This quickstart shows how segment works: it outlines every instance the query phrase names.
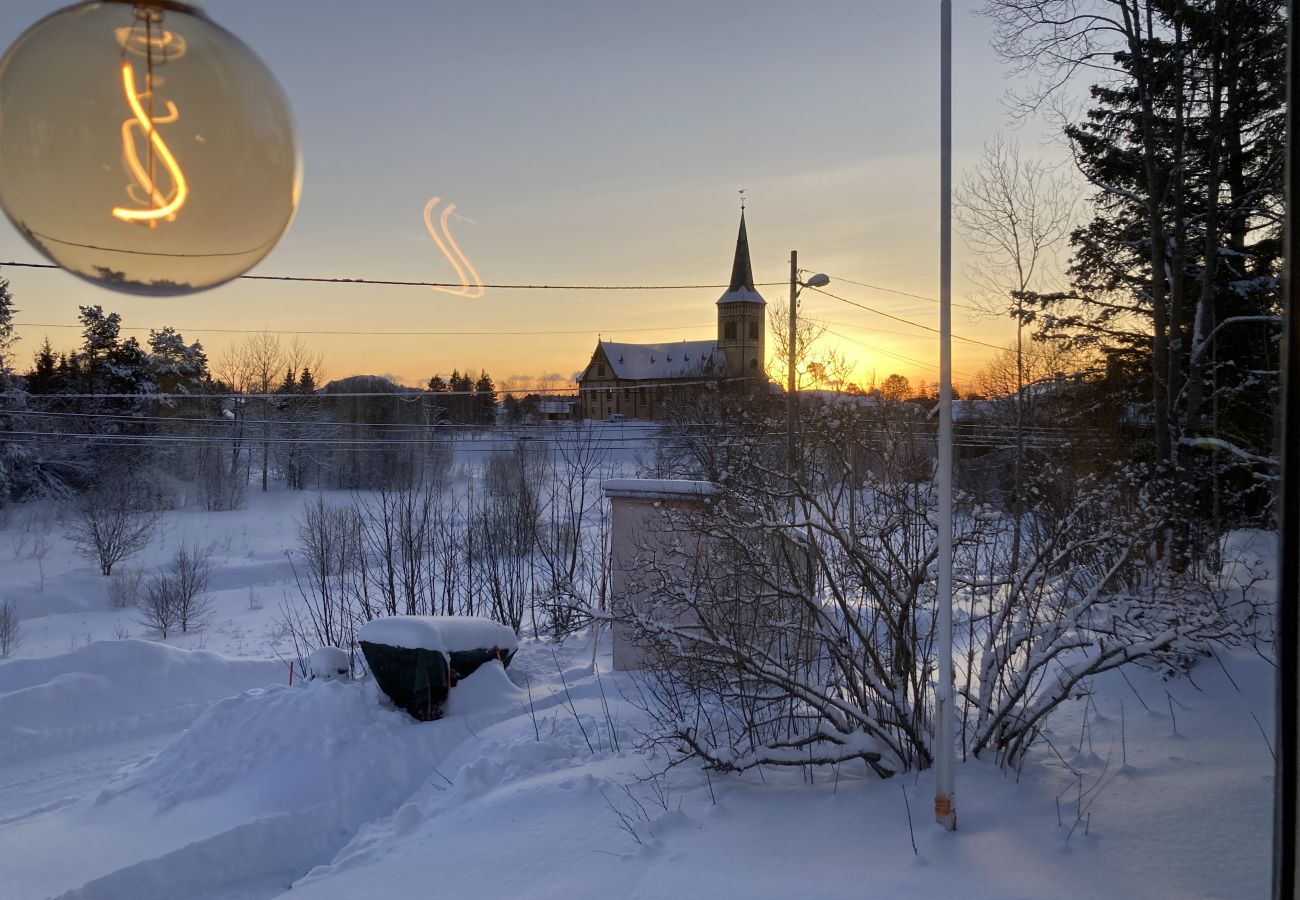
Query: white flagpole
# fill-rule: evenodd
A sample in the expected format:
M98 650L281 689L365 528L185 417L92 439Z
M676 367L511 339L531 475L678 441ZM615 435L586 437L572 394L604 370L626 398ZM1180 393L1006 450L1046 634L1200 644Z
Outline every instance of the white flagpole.
M951 246L952 40L952 0L941 0L941 169L940 182L941 204L940 242L940 412L937 483L938 497L938 675L936 695L934 750L936 769L935 818L948 830L956 830L957 822L953 782L955 710L953 692L952 639L952 546L953 512L951 318Z

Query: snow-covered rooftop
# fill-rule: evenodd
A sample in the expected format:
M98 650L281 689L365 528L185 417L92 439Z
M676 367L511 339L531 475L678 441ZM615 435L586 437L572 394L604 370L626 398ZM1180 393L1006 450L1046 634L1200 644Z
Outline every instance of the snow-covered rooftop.
M756 290L743 287L733 290L729 290L722 295L717 301L719 305L728 303L743 302L753 303L765 305L765 299Z
M725 372L726 356L717 349L713 340L657 344L642 344L602 342L602 347L615 377L621 379L640 380L715 375Z
M602 482L602 489L607 496L643 499L656 499L664 497L710 497L720 493L717 485L707 481L672 479L608 479Z

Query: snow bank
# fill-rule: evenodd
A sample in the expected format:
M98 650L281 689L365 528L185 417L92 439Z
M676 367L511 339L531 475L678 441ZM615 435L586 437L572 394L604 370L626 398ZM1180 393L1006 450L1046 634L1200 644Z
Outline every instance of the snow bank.
M0 759L20 758L90 741L103 742L107 737L184 727L213 701L287 679L287 668L278 661L233 658L210 652L184 650L149 641L123 640L92 643L72 652L52 657L16 660L0 664Z
M513 713L518 713L526 693L510 681L501 662L496 660L490 660L460 681L455 689L450 692L445 708L445 714L449 716L463 715L474 716L484 711L506 707Z
M328 862L365 823L387 817L432 777L432 768L475 731L518 712L517 693L497 664L467 679L459 707L463 715L421 725L381 704L376 686L368 682L323 681L255 690L213 704L183 735L89 799L0 830L0 859L5 859L5 883L21 887L21 896L112 897L167 900L181 896L267 894L266 885L287 884L317 865Z
M485 617L469 616L391 616L368 621L356 632L359 641L403 648L452 652L494 648L515 652L518 640L510 628Z

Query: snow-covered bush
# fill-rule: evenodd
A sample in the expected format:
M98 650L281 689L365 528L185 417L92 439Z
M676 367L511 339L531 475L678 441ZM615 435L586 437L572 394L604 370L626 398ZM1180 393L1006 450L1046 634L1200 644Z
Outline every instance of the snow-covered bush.
M313 651L308 658L307 665L308 676L310 680L335 680L349 676L352 664L351 655L346 650L336 647L320 647Z
M936 501L931 481L915 479L926 436L908 427L879 436L856 420L853 407L805 416L803 469L793 480L755 455L746 466L757 475L750 483L734 475L718 501L703 511L663 509L636 565L641 586L655 598L650 608L615 605L615 613L651 653L643 697L658 726L649 739L722 771L860 759L882 772L930 766L936 674ZM1045 719L1090 676L1135 661L1177 665L1211 641L1232 639L1236 633L1213 582L1151 562L1150 550L1161 534L1161 516L1144 495L1141 475L1116 465L1105 478L1043 466L1031 484L1013 559L1012 523L997 509L968 510L957 518L955 556L956 690L960 742L966 752L1015 767L1039 737Z

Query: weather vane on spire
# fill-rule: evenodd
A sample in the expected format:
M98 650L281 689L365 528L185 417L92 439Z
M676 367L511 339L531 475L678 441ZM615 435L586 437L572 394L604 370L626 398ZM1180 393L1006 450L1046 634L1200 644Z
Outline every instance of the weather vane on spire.
M745 190L746 189L742 188L737 191L740 196L740 205L742 213L745 211Z

